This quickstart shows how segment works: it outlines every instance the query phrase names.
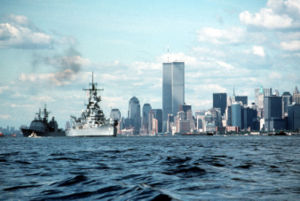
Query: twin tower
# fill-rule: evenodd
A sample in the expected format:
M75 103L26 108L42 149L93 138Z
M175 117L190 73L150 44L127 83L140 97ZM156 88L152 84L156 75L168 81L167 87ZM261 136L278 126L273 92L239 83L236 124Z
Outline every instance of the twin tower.
M162 98L163 120L163 130L165 133L167 126L167 124L168 114L172 114L175 118L176 115L179 110L180 106L184 105L185 100L184 102L185 91L184 87L185 83L184 74L184 62L170 62L166 63L163 63L162 88Z

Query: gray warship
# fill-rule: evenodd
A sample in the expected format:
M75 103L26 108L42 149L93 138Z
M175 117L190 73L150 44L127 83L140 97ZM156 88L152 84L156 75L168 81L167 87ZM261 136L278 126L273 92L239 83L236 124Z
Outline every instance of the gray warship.
M54 117L49 121L48 122L48 117L50 113L47 110L45 105L43 112L42 112L40 108L38 114L37 112L35 118L31 123L29 127L21 127L21 131L22 131L24 137L61 137L66 135L64 130L58 128L58 125ZM43 113L43 118L42 116Z
M94 76L92 72L92 83L89 83L91 87L87 89L83 89L84 91L88 91L88 101L86 109L82 112L81 117L77 118L71 115L71 127L67 130L66 135L70 137L93 137L116 136L117 132L117 128L118 122L114 120L110 119L106 119L104 114L98 103L102 102L101 101L101 96L96 93L99 91L103 91L103 89L97 89L97 83L94 83Z

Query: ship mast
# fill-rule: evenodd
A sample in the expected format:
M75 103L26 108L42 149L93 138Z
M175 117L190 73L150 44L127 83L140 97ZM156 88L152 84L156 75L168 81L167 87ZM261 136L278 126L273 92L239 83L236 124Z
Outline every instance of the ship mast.
M92 88L86 89L82 89L85 91L89 91L91 96L91 92L93 91L97 92L95 91L103 91L103 89L99 89L95 86L98 84L94 83L94 76L92 71L92 83L90 83L92 86Z

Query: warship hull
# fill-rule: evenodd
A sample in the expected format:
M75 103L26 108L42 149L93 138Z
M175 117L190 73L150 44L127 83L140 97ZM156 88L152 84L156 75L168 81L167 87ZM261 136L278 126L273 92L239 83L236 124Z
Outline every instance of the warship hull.
M109 125L103 125L105 126L90 128L72 128L66 132L66 135L69 137L112 137L116 136L117 132L117 130L115 126Z

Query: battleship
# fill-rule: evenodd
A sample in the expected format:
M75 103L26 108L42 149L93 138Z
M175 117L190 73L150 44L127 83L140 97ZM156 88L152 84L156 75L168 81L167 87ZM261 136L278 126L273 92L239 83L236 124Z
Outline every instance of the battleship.
M96 93L99 91L103 91L103 89L97 89L97 83L94 83L94 76L92 72L92 83L89 83L91 87L87 89L83 89L84 91L88 91L88 101L86 109L82 112L81 116L77 118L71 115L71 127L66 131L67 136L74 137L93 137L116 136L117 132L117 127L118 121L111 119L106 119L104 114L102 110L99 105L101 101L101 96Z
M65 136L65 132L61 129L58 128L58 125L53 116L51 120L52 121L48 121L48 117L50 113L48 110L47 112L46 105L42 113L41 109L40 108L38 114L37 112L35 118L31 123L29 127L22 127L21 130L23 134L24 137L60 137ZM43 116L42 118L42 114L43 112Z

